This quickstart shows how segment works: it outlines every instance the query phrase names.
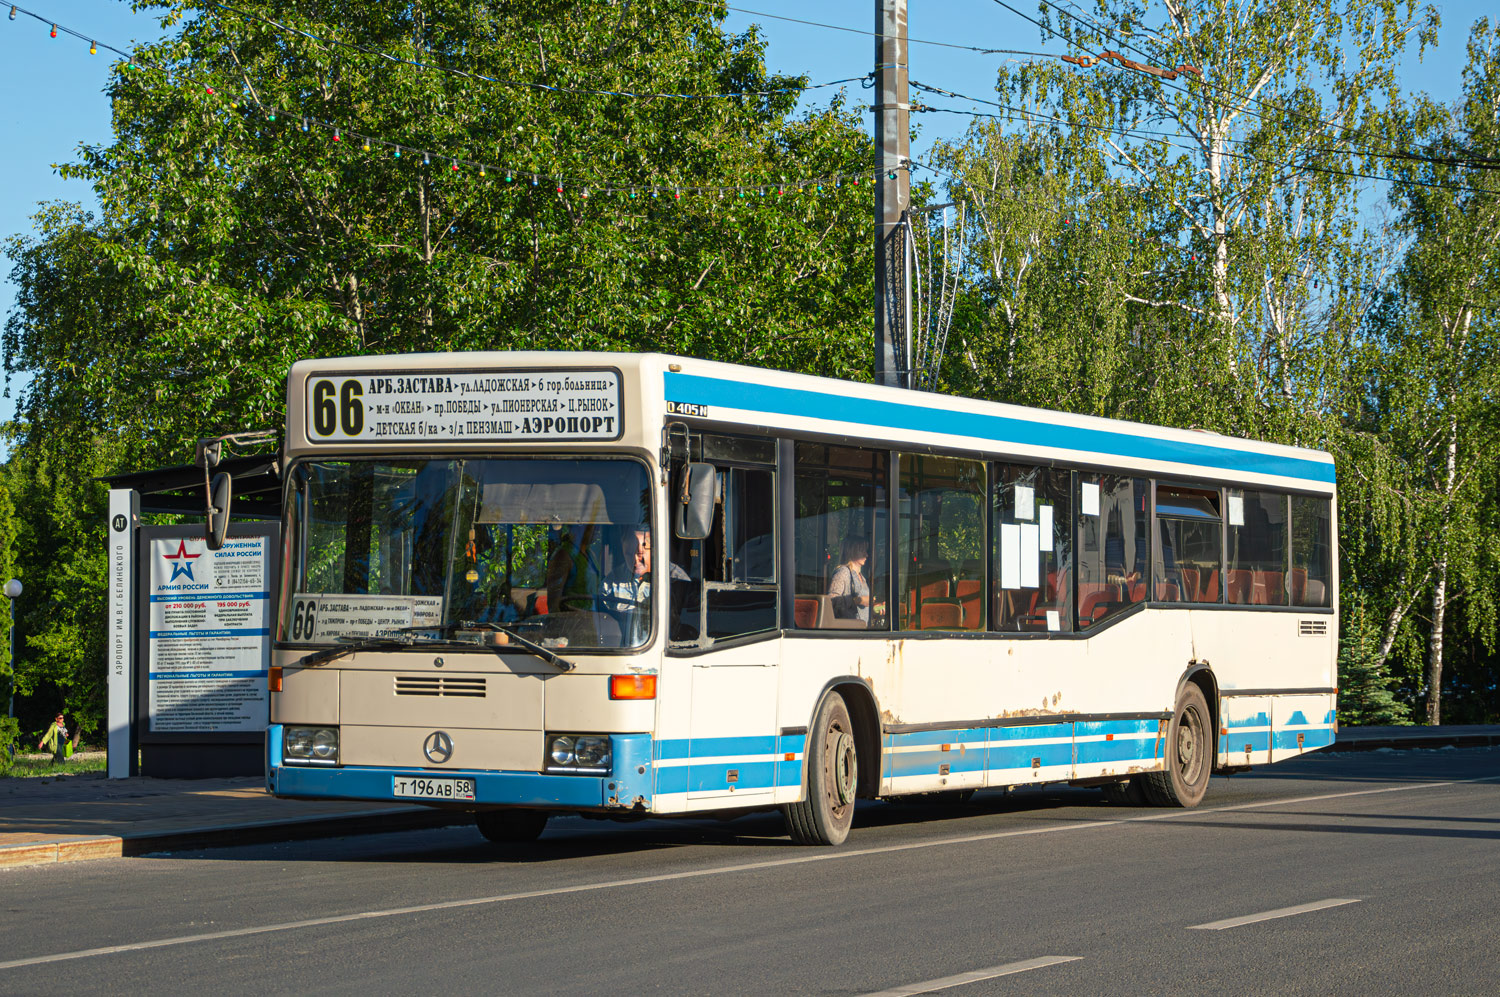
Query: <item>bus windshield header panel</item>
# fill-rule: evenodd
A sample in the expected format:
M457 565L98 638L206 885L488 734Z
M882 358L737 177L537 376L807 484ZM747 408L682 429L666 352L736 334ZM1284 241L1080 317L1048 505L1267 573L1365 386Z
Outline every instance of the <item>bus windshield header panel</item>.
M289 547L281 641L320 644L397 634L413 628L510 629L552 647L625 648L642 646L649 636L651 618L651 478L644 464L632 458L502 458L477 460L449 459L310 460L295 464L291 477Z
M549 370L445 370L356 373L319 373L308 376L305 386L305 433L312 444L341 444L613 441L623 436L622 377L617 368Z

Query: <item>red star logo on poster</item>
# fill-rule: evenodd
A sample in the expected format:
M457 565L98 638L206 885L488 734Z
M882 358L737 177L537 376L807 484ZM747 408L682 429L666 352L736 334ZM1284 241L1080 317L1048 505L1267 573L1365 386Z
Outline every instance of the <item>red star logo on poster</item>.
M180 540L178 549L175 554L163 554L164 559L173 561L172 568L172 575L169 581L175 580L179 577L185 575L191 581L196 581L192 573L192 567L191 560L202 556L201 552L197 554L186 553L185 540Z

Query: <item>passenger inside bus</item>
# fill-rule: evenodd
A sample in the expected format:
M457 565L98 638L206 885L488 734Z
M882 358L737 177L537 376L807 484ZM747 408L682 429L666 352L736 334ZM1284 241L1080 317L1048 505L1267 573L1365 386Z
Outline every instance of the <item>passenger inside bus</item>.
M843 544L840 564L833 573L828 591L835 619L857 619L869 623L871 602L870 587L862 572L870 553L870 544L867 538L855 536L846 538Z

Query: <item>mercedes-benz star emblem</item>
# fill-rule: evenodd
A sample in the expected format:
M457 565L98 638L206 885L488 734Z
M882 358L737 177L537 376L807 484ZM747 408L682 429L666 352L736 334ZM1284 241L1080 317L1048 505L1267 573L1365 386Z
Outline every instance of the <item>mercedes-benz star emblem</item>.
M434 763L441 764L449 760L453 753L453 741L449 734L443 731L434 731L425 739L423 749L427 758Z

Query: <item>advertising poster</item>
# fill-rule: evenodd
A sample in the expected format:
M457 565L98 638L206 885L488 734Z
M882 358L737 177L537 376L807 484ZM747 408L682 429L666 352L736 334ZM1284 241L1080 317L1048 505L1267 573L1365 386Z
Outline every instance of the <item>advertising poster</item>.
M271 605L270 538L259 535L228 538L222 550L210 551L202 538L152 538L149 544L150 575L148 653L149 729L154 732L250 732L264 730L268 717L267 669L269 664Z

